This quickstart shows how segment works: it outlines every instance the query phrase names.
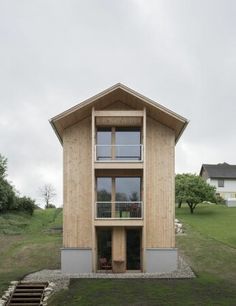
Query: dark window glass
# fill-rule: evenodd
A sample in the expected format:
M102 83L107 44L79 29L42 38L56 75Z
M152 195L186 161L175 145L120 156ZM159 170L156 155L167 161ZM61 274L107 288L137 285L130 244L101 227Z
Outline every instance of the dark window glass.
M97 201L111 201L112 184L112 180L111 177L98 177L97 180Z
M140 200L141 196L140 192L141 188L141 178L139 177L117 177L119 178L115 178L116 198L116 202L115 206L116 214L119 218L140 218L141 216L141 205Z
M224 180L223 179L219 179L218 182L218 187L224 187Z
M97 137L96 156L97 160L110 160L112 157L112 146L111 148L112 140L112 133L111 128L99 128L97 131Z
M141 149L140 145L141 139L141 133L139 128L116 128L115 137L115 145L116 143L115 152L115 158L119 160L140 160L141 158Z
M130 270L139 270L140 268L140 263L141 243L141 231L136 229L128 229L126 232L126 249L127 269Z
M112 234L111 230L98 230L97 235L98 256L98 269L104 269L104 265L105 265L107 269L108 265L111 266L112 252L111 248L112 244Z
M109 177L98 177L97 180L97 209L97 217L100 218L111 218L111 203L112 183L112 179Z
M119 177L115 179L116 197L116 201L140 201L141 177Z

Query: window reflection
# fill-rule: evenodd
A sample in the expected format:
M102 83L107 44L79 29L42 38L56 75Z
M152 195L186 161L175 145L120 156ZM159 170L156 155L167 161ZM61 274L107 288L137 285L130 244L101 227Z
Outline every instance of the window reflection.
M112 133L112 128L98 128L97 133L97 137L96 156L97 160L142 160L141 136L141 132L140 128L128 128L114 128Z
M115 159L122 160L140 160L141 158L141 148L140 144L141 140L141 136L140 129L138 128L116 128L115 137L116 148L115 149Z
M141 177L97 177L97 210L96 214L98 218L141 218L142 214L141 190Z
M112 133L111 128L99 128L97 131L97 150L96 152L97 156L97 160L111 160L112 158L112 146L111 148L112 140Z
M98 207L97 205L97 217L102 218L111 218L112 214L111 208L112 210L111 203L112 183L112 178L108 177L98 177L97 180L97 201L100 202Z
M141 177L119 177L115 179L116 201L140 201Z

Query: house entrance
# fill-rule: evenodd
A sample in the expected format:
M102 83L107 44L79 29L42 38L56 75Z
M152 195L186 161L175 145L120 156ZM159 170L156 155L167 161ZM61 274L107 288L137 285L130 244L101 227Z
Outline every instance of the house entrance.
M126 256L127 270L141 270L140 257L141 259L141 230L137 229L127 229L126 232Z
M97 244L98 250L97 255L98 253L98 259L97 261L98 265L97 266L98 270L111 270L112 268L112 230L110 229L99 229L97 232Z

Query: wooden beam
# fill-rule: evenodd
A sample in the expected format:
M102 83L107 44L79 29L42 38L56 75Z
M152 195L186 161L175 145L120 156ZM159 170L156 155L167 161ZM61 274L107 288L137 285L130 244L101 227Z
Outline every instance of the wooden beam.
M92 204L91 202L92 208L92 219L91 217L92 223L92 266L93 272L96 272L97 260L97 256L96 237L96 232L94 224L95 209L94 204L95 206L95 171L94 167L95 155L95 124L94 107L92 108L91 121L91 132L92 142L92 146L91 148L92 152L91 157L92 155L92 184L91 188L92 194Z
M146 260L145 256L146 242L146 199L147 201L146 192L146 107L144 107L143 113L144 111L143 124L143 166L144 164L143 171L143 212L144 224L142 232L142 272L146 272Z
M143 162L95 162L94 166L96 170L97 169L143 169Z
M106 110L98 111L98 110L94 112L95 117L143 117L143 111L129 110L118 110L120 111L114 110Z

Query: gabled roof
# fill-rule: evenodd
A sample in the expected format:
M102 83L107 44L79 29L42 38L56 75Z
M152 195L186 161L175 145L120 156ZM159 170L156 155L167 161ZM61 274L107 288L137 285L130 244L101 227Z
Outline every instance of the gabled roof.
M87 117L91 114L92 107L99 107L99 109L104 109L113 103L117 101L121 101L128 106L133 109L143 109L143 107L146 107L147 115L167 126L175 131L176 138L176 142L177 142L184 130L188 123L188 120L163 106L144 96L135 91L120 83L118 83L113 86L86 100L50 119L50 122L53 128L61 143L62 143L62 137L64 129L70 126Z
M204 169L206 171L209 178L213 178L232 179L236 179L236 165L231 165L227 163L223 162L225 163L213 164L203 164L200 171L200 174L201 176Z

